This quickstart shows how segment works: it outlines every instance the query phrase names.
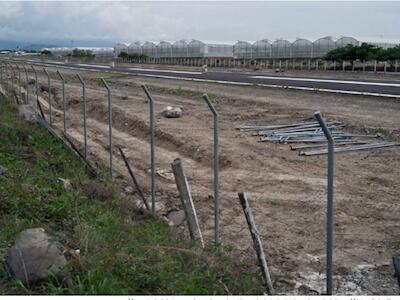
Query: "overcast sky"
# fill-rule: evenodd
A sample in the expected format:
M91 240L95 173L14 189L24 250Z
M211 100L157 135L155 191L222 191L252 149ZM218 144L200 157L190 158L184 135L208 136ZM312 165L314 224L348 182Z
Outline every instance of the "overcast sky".
M382 38L390 40L400 40L400 2L300 2L295 2L0 2L0 39L19 40L34 42L44 42L57 39L74 40L84 40L125 41L146 40L157 41L161 40L198 39L213 41L229 41L244 40L253 41L265 38L271 39L280 38L292 39L301 37L313 39L324 36L335 36L346 35L364 38Z

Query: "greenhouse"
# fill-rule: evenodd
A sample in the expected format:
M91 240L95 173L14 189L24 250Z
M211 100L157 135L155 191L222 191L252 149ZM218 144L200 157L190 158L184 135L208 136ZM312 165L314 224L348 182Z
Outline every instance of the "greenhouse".
M312 54L313 48L313 44L310 40L304 39L297 39L292 43L291 48L292 58L309 58L313 57L313 52Z
M171 43L165 41L161 41L157 46L157 55L152 57L163 58L171 58L172 56L172 47Z
M335 41L335 47L338 48L344 47L350 44L351 45L355 46L359 46L360 42L354 38L350 37L342 37Z
M336 48L336 47L335 43L331 37L322 37L324 38L317 39L313 44L313 57L323 57L330 51Z
M233 54L234 58L241 59L251 59L252 57L252 45L248 42L243 41L239 41L234 45L233 46Z
M191 40L193 41L189 42L187 46L188 50L188 57L195 58L199 58L204 57L206 52L207 52L207 45L201 41L197 40Z
M135 42L131 43L128 47L128 53L131 54L141 54L142 52L142 48L140 42Z
M252 58L257 59L261 59L270 58L271 56L271 44L268 39L262 39L264 40L256 41L252 46Z
M171 50L172 55L171 56L175 58L189 57L188 52L188 45L186 41L185 40L181 40L172 44L171 49L172 47L172 52Z
M157 49L156 44L155 44L152 42L146 42L141 46L142 54L147 55L149 57L156 57L157 55Z
M184 40L177 41L172 44L163 40L157 45L151 42L145 42L142 46L138 41L128 45L124 43L119 43L115 45L114 50L115 55L118 56L120 52L138 53L142 53L152 58L222 58L220 57L239 59L299 59L322 58L331 50L348 45L359 45L363 42L367 42L373 45L384 48L396 47L396 43L383 41L359 41L352 37L340 37L335 41L329 36L318 39L313 42L307 39L300 38L292 41L281 39L275 40L272 44L268 39L264 39L257 41L252 44L246 41L239 41L235 43L209 43L198 40L193 40L188 43ZM64 53L70 51L66 47L63 51L61 47L58 53Z
M290 58L292 57L291 53L292 47L291 49L292 44L287 40L279 39L272 43L271 47L272 49L271 53L272 53L271 57L274 58Z
M213 58L221 57L232 58L233 56L233 47L232 45L224 44L207 44L206 47L206 51L205 56L208 57L215 57Z
M122 52L126 52L127 54L128 50L128 44L124 43L117 43L114 47L114 52L115 56L117 56Z

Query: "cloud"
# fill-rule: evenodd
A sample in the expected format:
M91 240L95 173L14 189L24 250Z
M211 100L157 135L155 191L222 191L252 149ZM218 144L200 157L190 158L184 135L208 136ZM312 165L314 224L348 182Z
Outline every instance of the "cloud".
M329 35L352 35L358 37L382 36L392 39L400 39L400 35L397 29L400 25L400 2L266 2L66 2L58 1L56 2L0 2L0 34L2 39L22 40L37 42L56 39L71 40L86 40L123 41L148 40L157 41L161 40L196 39L228 41L241 39L253 41L264 38L294 38L298 37L313 38Z

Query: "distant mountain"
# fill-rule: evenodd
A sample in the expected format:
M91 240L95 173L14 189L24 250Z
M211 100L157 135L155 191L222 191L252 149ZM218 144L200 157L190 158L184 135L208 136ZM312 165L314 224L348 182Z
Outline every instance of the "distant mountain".
M33 43L17 41L4 40L0 40L0 49L3 50L13 50L34 51L38 51L44 48L52 47L56 47L56 45L52 44L47 44Z
M0 40L0 50L15 50L34 51L38 51L43 48L66 47L113 47L115 42L109 41L83 40L76 40L54 39L48 39L43 41L29 41L25 42L21 41Z

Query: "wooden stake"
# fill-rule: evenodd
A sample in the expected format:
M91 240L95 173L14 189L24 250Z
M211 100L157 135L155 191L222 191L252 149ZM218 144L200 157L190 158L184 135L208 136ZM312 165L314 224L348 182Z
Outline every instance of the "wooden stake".
M171 164L177 186L180 196L185 212L188 224L190 235L192 240L200 243L201 247L204 248L204 243L201 231L199 225L190 190L186 177L184 173L181 161L178 157Z
M274 292L269 272L266 259L261 240L260 235L257 229L251 209L245 193L242 192L238 194L246 219L253 241L253 245L256 252L260 267L262 275L262 280L268 294L272 295Z

